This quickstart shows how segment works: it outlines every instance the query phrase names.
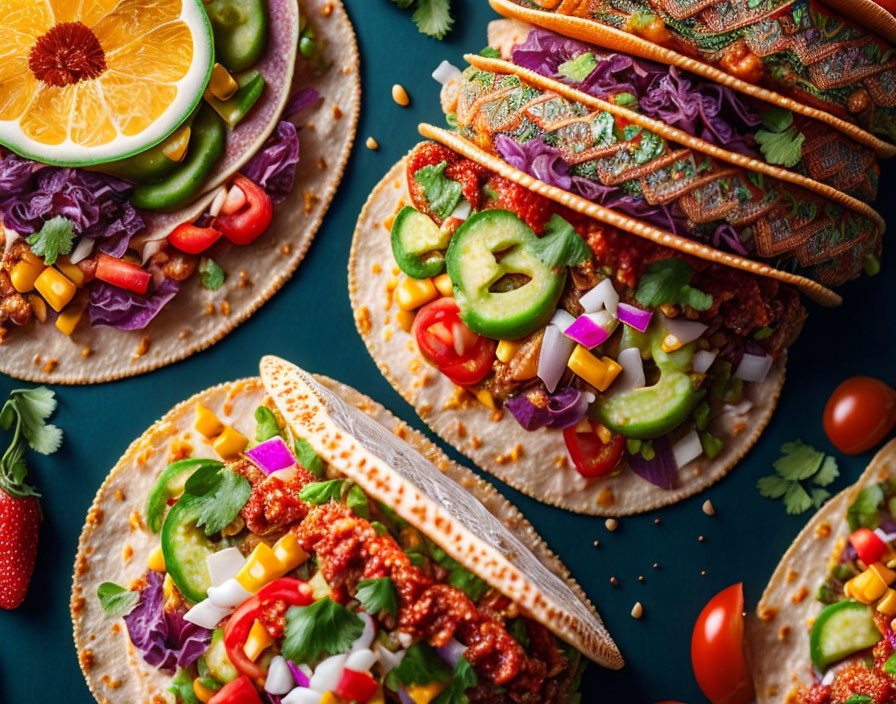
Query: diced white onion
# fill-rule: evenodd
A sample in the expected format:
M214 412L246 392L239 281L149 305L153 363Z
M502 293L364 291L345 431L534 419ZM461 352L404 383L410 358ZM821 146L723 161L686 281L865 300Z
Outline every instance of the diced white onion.
M185 620L210 630L214 629L220 621L231 613L230 609L217 606L209 599L205 599L192 607L184 616Z
M646 379L643 364L643 360L639 349L635 347L631 347L622 350L618 353L616 361L622 366L622 371L613 384L613 392L626 391L638 388L643 388L646 384Z
M820 684L823 686L829 686L833 683L835 674L835 669L829 669L825 674L821 680Z
M344 668L359 672L366 672L370 670L377 661L379 657L371 650L366 649L350 652Z
M692 370L700 374L705 374L715 360L719 352L718 348L711 350L699 350L695 353L692 364Z
M265 691L271 694L278 695L282 695L286 694L295 688L296 682L283 656L281 655L275 655L269 666L268 672L264 687Z
M22 236L16 231L9 228L4 228L0 223L0 231L3 231L4 233L5 244L6 250L9 250L15 242L16 243Z
M569 326L575 322L575 317L564 309L558 308L555 312L550 322L550 324L555 326L565 333Z
M666 330L684 345L689 343L701 337L704 332L708 329L707 325L698 321L693 321L680 318L668 318L663 315L663 320Z
M364 628L361 635L354 642L351 648L351 652L369 650L375 636L376 630L373 618L368 613L357 613L356 615L364 621Z
M413 644L413 638L410 634L403 632L397 632L395 636L401 646L406 649L411 647Z
M374 647L374 651L378 657L380 662L380 666L384 674L386 674L399 665L406 654L406 650L401 650L394 652L385 647L381 644L377 643Z
M232 609L238 606L251 597L252 593L243 588L236 579L230 579L218 586L213 586L208 589L208 597L215 606L226 609Z
M744 399L737 404L725 404L722 409L723 412L729 413L735 416L744 416L749 412L753 405L752 401L748 399Z
M611 280L608 278L603 280L596 286L581 297L580 302L586 312L591 313L604 309L612 315L616 317L618 311L619 295L614 288Z
M461 199L448 218L456 218L465 220L470 216L471 210L471 204L465 199Z
M228 192L227 188L224 186L220 186L209 207L209 215L216 218L219 214L227 198Z
M212 585L217 587L236 576L245 563L245 559L237 548L231 547L211 554L207 559L207 565Z
M554 392L565 370L576 343L565 336L557 325L548 325L545 330L539 355L537 375L545 384L549 392ZM570 319L573 317L567 313Z
M71 263L76 264L84 260L92 253L96 240L93 238L83 237L74 248L69 257Z
M697 458L703 453L702 445L696 430L693 429L674 444L672 448L673 455L677 465L680 468Z
M345 653L328 657L320 663L315 670L310 680L309 688L314 690L323 692L335 690L338 685L340 679L348 657Z
M443 85L453 80L462 78L462 74L459 68L447 61L443 60L436 69L432 72L432 78Z
M748 382L754 382L758 383L764 381L768 374L773 363L772 357L768 355L757 355L745 353L734 375L735 377Z
M320 704L323 693L302 687L296 687L287 694L282 700L282 704Z

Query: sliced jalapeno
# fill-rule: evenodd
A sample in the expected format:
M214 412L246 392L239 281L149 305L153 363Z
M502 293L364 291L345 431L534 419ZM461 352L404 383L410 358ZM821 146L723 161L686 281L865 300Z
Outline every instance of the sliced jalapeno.
M213 0L205 5L214 33L216 59L232 72L243 71L253 66L262 58L267 44L269 21L266 0Z
M394 258L402 271L412 278L421 279L434 277L445 271L445 252L451 240L451 233L441 230L428 216L407 205L396 215L391 231L391 241Z
M166 570L177 588L190 602L197 603L205 599L212 581L207 566L207 558L216 551L215 545L208 539L203 530L196 525L199 514L199 507L187 497L180 500L172 506L163 522L160 539Z

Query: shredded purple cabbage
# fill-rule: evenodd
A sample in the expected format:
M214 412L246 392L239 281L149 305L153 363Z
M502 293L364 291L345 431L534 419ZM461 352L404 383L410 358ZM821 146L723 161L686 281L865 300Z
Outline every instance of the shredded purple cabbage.
M678 128L711 143L751 157L763 158L752 134L762 122L760 112L748 98L727 87L686 74L677 68L619 54L601 51L583 42L563 37L547 30L536 28L529 33L524 43L514 48L512 58L513 63L545 76L570 82L558 72L560 65L590 51L597 60L597 67L582 81L574 84L578 89L605 100L621 93L631 93L639 103L639 112Z
M248 163L242 170L242 174L266 190L274 203L281 203L293 187L300 156L300 143L296 127L291 122L281 121L274 132L266 141L262 148Z
M164 672L173 674L177 667L187 668L206 651L211 641L212 632L184 619L184 612L180 610L166 612L163 608L163 579L161 573L150 571L146 577L147 586L143 589L137 606L124 618L130 639L136 648L141 651L144 661Z
M289 120L298 113L310 107L319 101L321 97L319 92L314 87L308 87L301 90L290 98L284 109L283 116L283 120Z
M670 444L667 438L662 437L652 440L652 446L656 456L650 460L645 460L641 454L628 455L627 460L630 468L638 475L647 481L663 489L668 490L674 489L678 482L678 467Z
M84 170L40 165L9 153L0 163L0 217L6 227L26 236L40 230L46 221L60 215L71 219L76 236L97 239L100 251L119 258L126 252L131 238L145 227L142 217L127 199L133 188L130 182L108 175Z
M91 326L108 326L121 330L130 331L143 329L179 291L179 284L172 279L167 278L146 295L140 295L100 281L95 281L91 288L88 308L89 318Z
M545 427L564 428L578 424L585 416L589 403L585 395L573 387L566 387L548 396L548 404L544 407L537 406L524 394L511 398L505 405L520 425L529 432Z

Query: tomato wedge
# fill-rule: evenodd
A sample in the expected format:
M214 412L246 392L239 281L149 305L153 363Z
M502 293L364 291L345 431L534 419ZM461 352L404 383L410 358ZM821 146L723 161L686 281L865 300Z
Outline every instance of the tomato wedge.
M849 542L856 551L857 555L865 564L869 566L881 559L887 549L886 543L874 532L867 528L859 528L849 536Z
M619 464L626 445L625 438L620 435L613 434L610 442L604 443L596 431L596 423L590 419L585 419L579 424L565 428L563 434L567 449L576 469L583 477L593 478L609 474Z
M243 675L238 678L223 686L212 698L208 700L208 704L262 704L259 694L249 677Z
M749 704L755 697L752 681L743 652L744 612L743 584L738 583L724 590L711 599L699 615L692 634L691 650L692 666L700 689L713 704Z
M273 210L271 198L262 188L238 172L233 178L231 188L237 188L245 194L245 204L238 211L228 214L220 214L211 224L226 238L236 245L245 245L249 244L259 237L268 227L273 217Z
M96 260L96 278L112 285L140 294L146 294L151 280L151 274L136 264L101 253Z
M362 704L368 702L375 694L378 686L376 681L368 672L359 672L345 668L336 687L335 692L342 700L361 703Z
M421 308L415 318L412 331L420 350L441 372L455 383L463 386L477 383L486 377L492 367L496 346L495 341L475 334L461 321L458 307L452 298L441 298Z
M189 254L199 254L213 245L221 236L221 232L212 227L199 227L191 223L182 223L171 232L168 237L169 243L176 248Z

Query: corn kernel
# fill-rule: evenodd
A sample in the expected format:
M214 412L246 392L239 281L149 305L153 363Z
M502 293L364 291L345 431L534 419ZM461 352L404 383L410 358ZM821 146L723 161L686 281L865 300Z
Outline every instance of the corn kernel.
M53 267L48 267L40 273L34 283L34 287L54 310L59 312L71 301L77 291L76 285Z
M35 263L22 258L13 268L10 276L11 282L16 291L20 293L25 293L33 290L37 279L45 268L43 263Z
M849 595L862 603L869 604L884 596L888 586L874 570L868 569L847 582Z
M614 359L607 357L603 357L601 361L604 365L606 370L604 380L604 385L598 388L601 392L605 391L615 380L622 371L622 367Z
M191 128L188 124L177 130L172 136L165 140L162 147L162 153L170 160L176 162L182 161L186 155L191 135Z
M415 313L412 311L399 310L396 314L395 318L400 327L406 332L410 332L412 328L415 317Z
M606 389L608 385L605 380L608 371L606 365L581 345L577 345L569 359L568 366L573 372L597 389L602 390Z
M273 548L275 558L278 560L283 575L297 568L308 560L309 556L302 548L299 544L297 539L293 533L287 533L276 542Z
M514 341L502 340L497 344L496 355L498 360L505 364L510 362L520 348L522 344Z
M595 423L595 431L598 436L600 440L604 445L608 445L612 441L613 437L613 433L607 427L599 423Z
M320 700L320 704L342 704L342 702L337 695L330 691L326 691L322 696Z
M412 684L407 687L407 692L411 699L417 704L428 704L438 696L445 688L447 684L434 683L424 685L416 685Z
M197 677L193 682L193 692L202 704L207 704L216 693L216 691L204 686Z
M679 340L678 338L671 334L667 334L664 338L661 346L663 351L667 353L673 352L683 347L684 343Z
M212 443L214 449L219 455L224 460L236 459L249 443L247 438L230 426L224 426L224 429L218 437Z
M425 279L419 280L408 277L404 277L395 292L395 299L399 307L403 310L412 311L434 300L438 297L438 292L431 279Z
M476 397L483 405L495 411L496 407L492 394L486 389L480 389L474 393Z
M888 616L896 616L896 590L889 588L884 596L877 605L877 610L882 613Z
M224 426L214 413L201 403L197 403L196 408L196 419L194 423L194 428L204 436L210 439L219 435L223 432Z
M147 561L147 565L150 570L158 572L166 572L166 568L163 551L161 546L157 546L150 554Z
M69 336L73 333L81 319L86 309L84 305L73 304L65 308L57 317L55 325L62 333Z
M45 264L42 258L33 253L30 249L25 249L20 256L22 260L26 261L36 266L40 266L41 268L45 268Z
M46 322L47 316L47 308L46 303L42 297L35 293L27 294L27 299L35 318L41 323Z
M280 565L271 547L264 543L259 543L250 555L245 564L237 574L235 578L243 588L254 594L266 584L275 579Z
M273 644L273 639L270 635L265 627L260 621L256 620L253 624L251 628L243 648L247 657L254 662L259 658L264 650Z
M446 272L432 279L437 291L443 296L448 297L453 297L453 285L449 276Z
M887 586L891 585L896 579L896 572L889 569L881 562L876 562L869 566L869 569L876 573Z
M85 281L85 273L76 265L71 263L70 259L66 256L57 258L55 266L70 280L79 288L83 286Z
M239 87L238 83L222 64L216 62L213 67L208 86L208 89L214 97L222 101L227 101L235 94Z

